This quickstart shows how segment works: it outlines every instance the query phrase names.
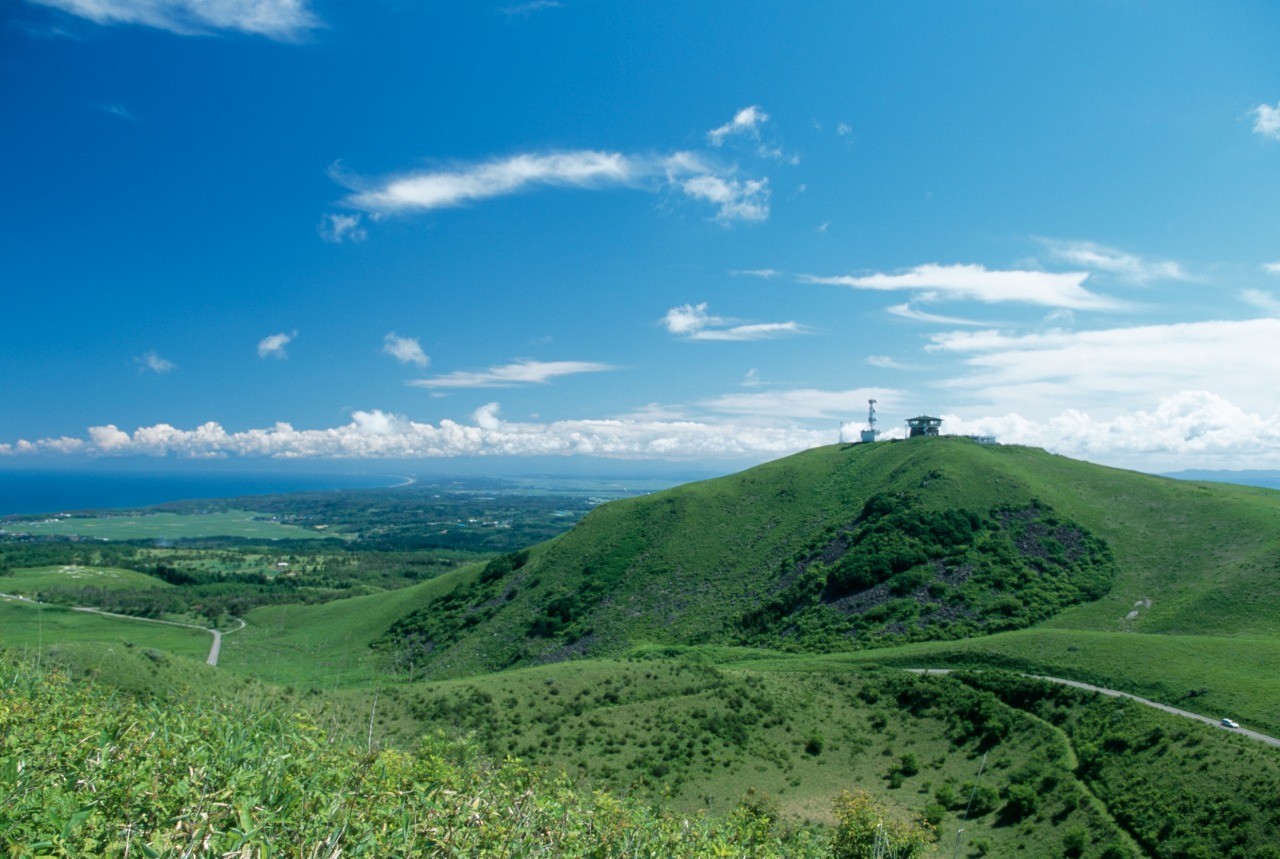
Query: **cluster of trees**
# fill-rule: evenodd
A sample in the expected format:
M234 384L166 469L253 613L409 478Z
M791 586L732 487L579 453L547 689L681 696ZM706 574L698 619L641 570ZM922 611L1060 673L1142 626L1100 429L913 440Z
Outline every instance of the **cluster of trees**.
M745 644L769 644L781 640L804 649L847 649L869 639L919 640L957 637L1023 627L1045 619L1069 604L1098 598L1109 589L1116 568L1108 547L1077 524L1059 519L1050 508L1037 503L1021 508L998 507L983 513L960 509L931 509L905 494L879 494L868 500L853 523L828 529L781 565L779 580L788 583L775 596L743 614L738 624Z

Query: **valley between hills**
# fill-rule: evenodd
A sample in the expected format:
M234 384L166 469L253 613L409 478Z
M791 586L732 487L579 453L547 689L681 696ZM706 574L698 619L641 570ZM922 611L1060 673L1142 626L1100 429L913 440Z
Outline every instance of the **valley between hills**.
M1280 736L1280 492L1164 478L1077 462L1036 449L943 437L817 448L725 477L616 500L505 499L426 487L207 503L136 512L142 524L98 513L24 531L21 517L0 521L0 592L25 598L0 601L0 838L13 856L350 855L783 856L1280 857L1280 750L1245 733ZM1094 684L1207 717L1212 725L1036 676ZM163 546L128 529L157 526L154 514L177 518L189 532ZM197 523L249 522L238 535L200 532ZM217 667L206 665L211 627L224 631ZM94 519L113 536L84 539L73 532ZM444 527L441 503L474 528ZM195 628L135 622L127 616L192 624Z

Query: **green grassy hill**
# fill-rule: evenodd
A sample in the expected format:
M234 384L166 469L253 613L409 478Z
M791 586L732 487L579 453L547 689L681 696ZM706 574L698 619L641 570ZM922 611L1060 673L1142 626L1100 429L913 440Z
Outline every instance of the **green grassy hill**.
M604 505L560 538L500 560L390 625L376 644L399 663L447 677L584 656L619 654L639 644L741 644L806 651L856 650L933 639L952 639L1036 625L1078 630L1268 637L1280 631L1280 493L1240 487L1187 483L1073 461L1034 449L944 438L815 449L726 477Z

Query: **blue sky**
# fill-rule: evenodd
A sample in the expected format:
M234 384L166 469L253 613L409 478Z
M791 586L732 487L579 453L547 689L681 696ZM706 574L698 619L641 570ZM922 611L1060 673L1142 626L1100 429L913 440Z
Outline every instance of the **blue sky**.
M0 361L0 464L106 457L419 459L568 456L703 463L761 461L858 431L872 396L886 431L919 412L943 415L944 427L1142 469L1280 467L1280 9L1261 3L679 3L222 0L14 0L0 11L0 280L4 285Z

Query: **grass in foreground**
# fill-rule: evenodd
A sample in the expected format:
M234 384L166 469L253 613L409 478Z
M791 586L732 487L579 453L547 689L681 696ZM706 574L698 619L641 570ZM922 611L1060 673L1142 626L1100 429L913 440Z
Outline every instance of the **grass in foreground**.
M15 856L265 856L352 857L444 856L681 857L710 856L787 857L856 856L854 852L831 853L821 835L806 831L780 832L768 815L746 807L723 819L658 812L636 801L580 790L564 778L548 778L516 763L492 765L476 757L467 745L425 738L412 753L372 748L353 740L334 742L306 715L231 700L194 707L179 702L143 703L8 660L0 660L0 838Z

